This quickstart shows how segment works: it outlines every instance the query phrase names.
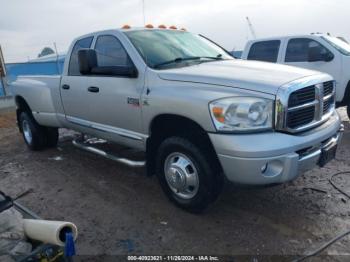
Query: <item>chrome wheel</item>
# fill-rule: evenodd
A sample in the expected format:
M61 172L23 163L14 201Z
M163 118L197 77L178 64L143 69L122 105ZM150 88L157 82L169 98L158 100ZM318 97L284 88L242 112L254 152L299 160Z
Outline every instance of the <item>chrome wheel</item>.
M197 170L195 166L191 160L185 155L181 153L176 152L169 155L166 159L164 165L164 171L166 180L168 185L173 192L179 197L183 199L190 199L194 197L197 193L199 188L199 179Z
M22 128L24 136L25 139L28 144L31 144L32 142L32 132L31 132L29 124L27 120L23 120L22 123Z

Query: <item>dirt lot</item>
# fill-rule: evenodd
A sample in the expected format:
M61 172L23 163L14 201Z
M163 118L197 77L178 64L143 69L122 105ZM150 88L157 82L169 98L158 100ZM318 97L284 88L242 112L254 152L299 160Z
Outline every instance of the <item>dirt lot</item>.
M261 189L244 189L227 185L222 196L212 208L202 215L192 215L176 208L165 198L155 177L146 177L143 169L130 169L119 164L77 149L71 143L73 133L62 129L58 148L40 152L32 152L27 149L16 127L13 113L1 113L0 118L0 189L13 196L31 188L35 191L19 201L46 219L68 220L76 223L80 231L77 247L78 253L84 255L146 254L204 254L229 255L299 255L311 250L338 234L350 228L350 200L334 189L328 181L332 174L341 171L350 171L350 123L342 110L346 131L336 159L326 167L309 172L290 183L274 187ZM323 260L350 261L350 239L346 238L329 248L322 254L347 256L330 256ZM337 177L335 181L345 190L350 191L350 174ZM320 192L309 188L321 189Z

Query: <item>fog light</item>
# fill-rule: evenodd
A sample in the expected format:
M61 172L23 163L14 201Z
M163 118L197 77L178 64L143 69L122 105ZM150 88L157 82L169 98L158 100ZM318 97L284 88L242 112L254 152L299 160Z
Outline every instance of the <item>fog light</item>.
M264 173L266 172L268 165L268 163L267 163L261 167L261 172Z

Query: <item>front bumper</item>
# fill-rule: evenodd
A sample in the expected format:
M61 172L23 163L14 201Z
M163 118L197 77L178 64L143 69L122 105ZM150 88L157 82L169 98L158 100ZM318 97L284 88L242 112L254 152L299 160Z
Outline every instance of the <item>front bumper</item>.
M227 179L234 183L256 185L279 183L289 181L295 178L301 173L314 168L318 163L323 148L338 144L342 138L343 128L339 116L335 111L328 121L322 125L309 131L296 135L277 132L273 132L257 134L232 135L216 134L209 134L211 140L217 153L220 162Z

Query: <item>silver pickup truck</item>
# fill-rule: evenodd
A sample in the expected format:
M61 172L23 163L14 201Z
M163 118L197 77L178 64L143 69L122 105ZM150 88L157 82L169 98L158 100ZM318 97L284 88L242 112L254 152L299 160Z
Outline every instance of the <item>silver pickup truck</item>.
M19 77L11 86L16 102L19 128L29 148L35 150L56 146L58 139L58 128L63 127L71 129L145 152L145 162L123 159L83 145L83 141L74 142L81 147L132 166L146 165L148 174L156 174L165 193L178 206L192 212L200 212L217 198L225 180L240 184L256 185L279 184L296 178L300 173L318 166L322 166L334 158L343 130L340 119L335 109L335 84L331 76L323 73L282 65L233 59L226 51L207 39L182 30L158 28L127 28L97 32L77 38L72 44L66 57L62 76L35 76Z

